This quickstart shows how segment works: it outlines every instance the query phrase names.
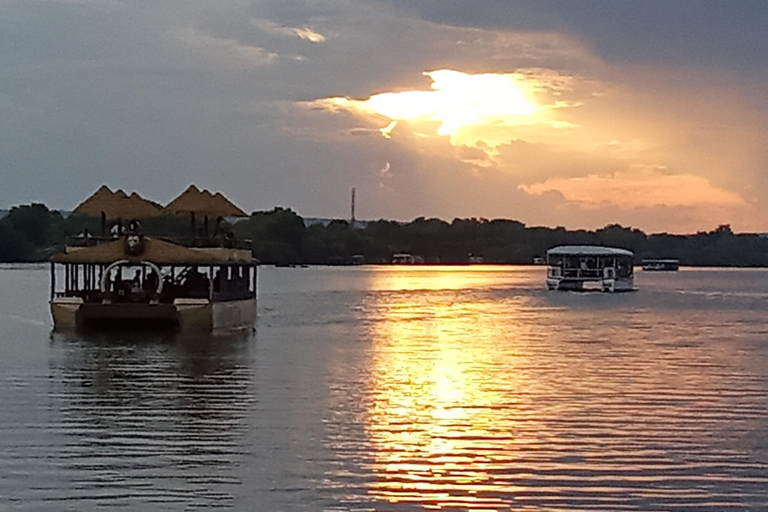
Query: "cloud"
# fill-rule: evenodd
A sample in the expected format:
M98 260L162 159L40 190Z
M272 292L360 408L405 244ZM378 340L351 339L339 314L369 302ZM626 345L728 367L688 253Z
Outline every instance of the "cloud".
M291 27L282 27L277 31L291 35L295 35L301 39L306 40L313 43L318 43L326 41L326 37L308 27L297 28Z
M646 229L677 230L731 223L735 229L767 229L768 175L765 171L768 97L764 80L735 74L706 62L678 63L672 67L610 59L591 33L569 29L567 17L548 11L545 22L530 24L530 12L547 8L500 2L477 9L460 3L383 1L243 0L83 0L0 2L0 61L4 62L0 80L0 165L7 185L0 191L0 206L37 199L65 209L78 203L100 183L131 189L163 202L192 182L223 190L248 211L283 204L311 216L346 215L349 187L357 187L360 216L408 219L417 216L511 217L533 224L597 227L617 221ZM622 203L611 199L617 193L629 199ZM534 110L515 110L529 101ZM687 38L682 26L674 37ZM656 199L644 204L637 196Z
M581 208L596 209L611 206L623 209L663 206L669 207L712 206L745 206L745 201L734 193L715 187L707 180L699 176L665 174L662 169L644 168L639 166L631 170L610 175L599 175L591 174L584 177L566 178L552 178L529 186L521 184L518 188L532 195L540 195L546 192L558 191L565 199L577 203Z
M267 51L263 48L242 44L233 39L217 37L203 33L191 27L187 27L176 31L174 39L189 52L190 57L203 61L206 67L210 68L222 65L244 69L272 64L279 57L276 53Z
M347 97L329 97L300 103L302 107L336 113L347 112L362 118L383 119L387 124L380 129L382 136L388 139L398 122L407 121L413 130L426 136L448 136L453 145L477 148L491 156L495 155L497 147L523 137L532 140L541 139L548 132L575 129L576 124L557 118L556 111L580 104L568 99L568 92L573 90L574 77L562 75L552 71L539 69L508 72L471 74L449 69L439 69L422 73L432 81L430 89L408 89L374 94L364 100Z

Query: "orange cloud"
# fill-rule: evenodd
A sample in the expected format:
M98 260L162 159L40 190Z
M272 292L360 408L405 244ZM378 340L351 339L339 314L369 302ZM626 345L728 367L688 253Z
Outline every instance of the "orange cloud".
M658 169L636 168L626 172L618 172L611 175L589 175L585 177L563 178L552 178L529 186L523 185L517 187L531 195L540 195L547 192L560 192L566 200L578 203L582 208L593 209L613 206L625 209L660 206L679 207L708 205L717 206L741 206L747 203L737 194L716 187L703 177L687 174L665 175Z

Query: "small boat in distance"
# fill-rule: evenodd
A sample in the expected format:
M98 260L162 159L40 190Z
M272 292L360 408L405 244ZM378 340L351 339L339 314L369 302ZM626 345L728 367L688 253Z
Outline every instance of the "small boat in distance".
M679 260L674 258L658 259L650 258L648 259L643 259L641 263L643 271L675 271L679 270Z
M391 263L396 264L420 264L424 263L424 259L420 256L415 256L409 253L395 253L392 258Z
M633 263L634 255L630 250L601 246L585 245L581 246L558 246L547 251L547 258L548 270L546 283L549 290L566 290L577 291L584 290L587 283L596 283L600 290L608 292L629 291L634 290L633 273Z

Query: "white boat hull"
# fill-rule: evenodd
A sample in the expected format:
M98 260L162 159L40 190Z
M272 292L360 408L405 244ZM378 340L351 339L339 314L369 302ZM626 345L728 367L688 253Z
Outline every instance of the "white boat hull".
M577 291L584 291L588 289L585 285L595 284L599 290L606 292L614 292L635 291L633 279L618 279L614 278L592 279L547 278L546 283L548 290L554 290Z

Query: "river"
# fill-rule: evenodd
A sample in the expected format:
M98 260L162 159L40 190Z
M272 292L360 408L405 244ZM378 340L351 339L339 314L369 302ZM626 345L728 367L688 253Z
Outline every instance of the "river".
M259 268L259 317L253 333L229 337L140 332L78 334L53 331L47 304L49 277L47 265L3 265L0 276L0 510L58 511L133 510L379 511L464 510L596 510L703 511L768 510L768 270L684 269L675 273L636 272L637 292L616 294L545 291L542 267L466 266Z

